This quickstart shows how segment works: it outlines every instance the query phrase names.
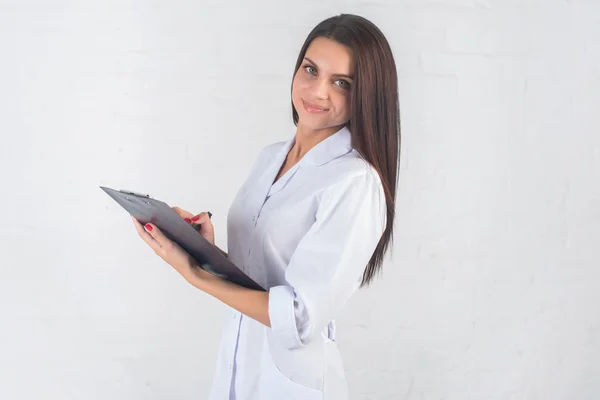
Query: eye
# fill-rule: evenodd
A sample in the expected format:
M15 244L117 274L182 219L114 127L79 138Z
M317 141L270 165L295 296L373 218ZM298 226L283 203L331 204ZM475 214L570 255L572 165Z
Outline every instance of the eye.
M316 69L313 67L309 65L306 65L303 67L309 74L314 75L316 74Z
M339 82L338 86L339 86L344 89L349 89L351 85L350 83L344 80L338 80L335 82Z

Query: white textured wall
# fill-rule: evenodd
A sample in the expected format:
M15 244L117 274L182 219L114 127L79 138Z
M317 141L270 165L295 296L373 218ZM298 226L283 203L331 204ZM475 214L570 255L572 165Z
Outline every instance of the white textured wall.
M0 399L204 399L209 389L225 307L188 285L139 240L125 212L97 187L101 185L150 192L153 196L194 211L212 210L220 245L225 243L226 210L261 146L293 135L288 91L296 55L308 31L322 19L342 11L361 14L378 24L391 41L399 68L403 133L403 152L395 250L382 279L355 297L340 319L340 341L354 400L469 400L594 400L600 398L600 2L596 0L504 0L254 1L58 1L0 0L0 302Z

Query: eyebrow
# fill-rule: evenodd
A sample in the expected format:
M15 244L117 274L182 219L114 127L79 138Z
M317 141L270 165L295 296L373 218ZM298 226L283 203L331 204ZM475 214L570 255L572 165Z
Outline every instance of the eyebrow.
M337 77L343 77L354 80L353 76L344 74L332 74L332 76ZM303 57L307 60L312 64L314 64L316 66L318 65L308 57Z

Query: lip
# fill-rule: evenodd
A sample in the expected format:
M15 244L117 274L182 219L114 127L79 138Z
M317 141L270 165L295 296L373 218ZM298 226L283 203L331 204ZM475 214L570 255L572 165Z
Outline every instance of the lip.
M329 109L324 108L303 99L302 98L303 105L306 111L310 113L320 113L328 111Z

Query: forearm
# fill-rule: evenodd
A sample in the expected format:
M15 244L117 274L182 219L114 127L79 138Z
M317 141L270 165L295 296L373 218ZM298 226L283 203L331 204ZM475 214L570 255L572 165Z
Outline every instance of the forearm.
M193 279L190 283L194 286L219 300L240 312L268 327L271 326L268 309L269 301L269 293L246 288L231 282L222 279L207 272L202 270L197 277Z

